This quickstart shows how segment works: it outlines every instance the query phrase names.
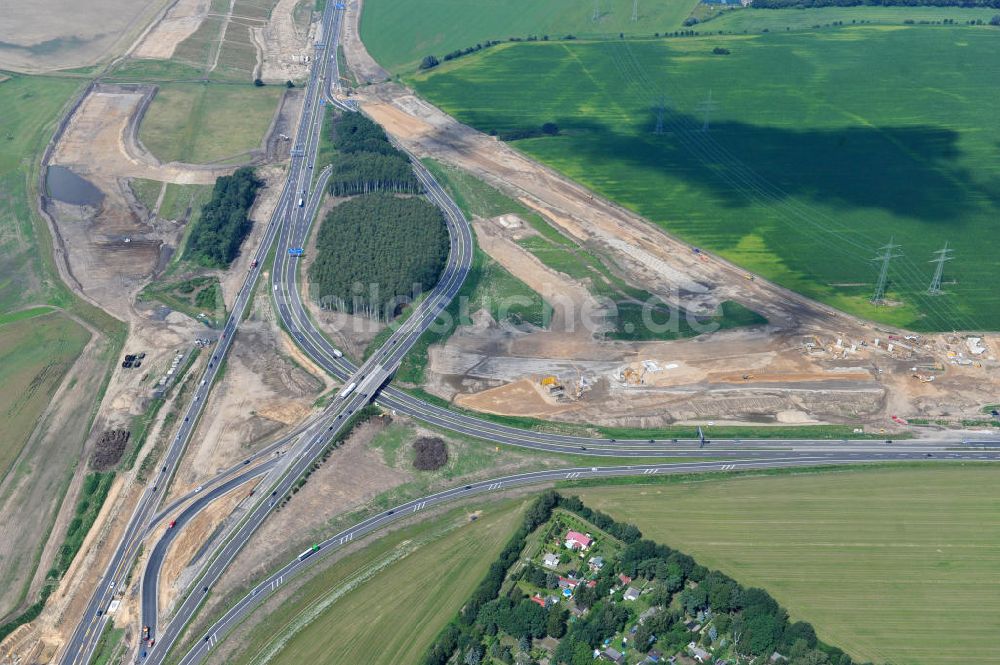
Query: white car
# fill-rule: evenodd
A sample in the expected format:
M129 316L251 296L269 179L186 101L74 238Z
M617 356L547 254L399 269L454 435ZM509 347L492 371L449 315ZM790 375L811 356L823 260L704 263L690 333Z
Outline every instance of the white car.
M204 486L200 485L195 489L195 493L202 491L203 487Z

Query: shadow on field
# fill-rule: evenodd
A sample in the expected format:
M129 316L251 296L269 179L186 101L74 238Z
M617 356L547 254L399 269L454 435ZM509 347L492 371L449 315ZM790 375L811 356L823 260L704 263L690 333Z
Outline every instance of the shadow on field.
M776 199L803 197L837 207L878 208L900 215L931 222L961 224L966 213L984 199L1000 205L1000 191L978 184L968 169L960 164L959 134L951 129L930 126L814 129L797 130L723 121L712 124L708 133L701 132L702 122L697 117L668 111L662 136L653 135L654 118L644 134L628 134L601 122L573 117L556 120L565 138L540 140L574 140L573 151L594 162L625 161L642 170L663 172L709 191L725 205L741 208L760 196Z

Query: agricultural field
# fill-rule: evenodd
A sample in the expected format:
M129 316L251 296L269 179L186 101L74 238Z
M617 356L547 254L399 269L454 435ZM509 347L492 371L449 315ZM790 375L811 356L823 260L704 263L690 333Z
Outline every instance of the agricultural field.
M535 132L545 122L557 123L560 134L514 141L518 149L651 220L670 233L810 297L860 316L921 331L1000 328L994 281L1000 264L1000 154L995 150L1000 134L991 110L1000 100L1000 88L983 84L991 77L998 31L988 26L848 25L818 31L651 39L504 44L409 77L418 92L462 121L488 133ZM887 297L881 308L870 304L879 268L871 259L891 240L902 255L891 260ZM927 296L934 268L929 262L947 242L955 258L945 266L942 297ZM654 133L661 96L664 111L662 135ZM917 61L934 61L935 67L910 68Z
M104 0L88 3L82 12L80 3L69 0L48 0L44 2L4 2L2 11L3 19L0 23L0 69L10 69L27 72L37 72L86 66L96 62L126 47L151 18L165 4L165 0L138 2L131 0Z
M246 158L248 152L259 147L271 122L284 90L273 86L254 88L245 86L197 82L199 83L162 83L154 99L142 120L139 133L140 140L162 162L175 161L198 164L220 162L237 162Z
M250 30L264 26L277 0L236 0L232 3L222 0L213 0L209 15L204 19L196 31L179 44L173 54L173 59L193 67L215 80L252 81L256 69L258 54Z
M57 288L41 277L44 258L40 256L30 200L34 193L40 155L53 130L53 125L60 110L81 86L81 81L46 77L14 76L0 83L0 106L3 110L0 120L0 160L0 313L40 302L64 304L65 300Z
M369 665L419 663L425 649L466 600L518 524L525 502L516 499L492 503L474 523L465 510L455 510L437 519L400 530L377 541L320 572L292 598L261 622L244 641L245 649L229 663L283 663L363 662Z
M594 21L595 4L576 0L508 0L504 2L472 3L462 0L429 0L417 3L406 0L366 0L359 33L368 51L383 67L395 73L409 73L416 69L423 57L433 54L439 58L454 50L466 48L485 41L548 35L553 39L571 34L582 38L610 33L647 34L678 30L699 0L663 0L639 4L639 23L631 22L632 4L631 0L599 0L599 21Z
M1000 628L1000 603L995 581L1000 578L1000 469L995 466L943 465L935 468L893 467L722 479L718 478L565 490L563 494L578 493L587 505L638 525L646 537L685 551L707 567L718 568L744 585L764 587L796 618L812 622L821 638L864 660L919 665L940 665L1000 661L1000 647L992 637Z
M0 448L0 478L5 477L35 427L37 420L50 402L53 393L90 338L88 330L60 312L53 312L0 325L0 411L4 425Z

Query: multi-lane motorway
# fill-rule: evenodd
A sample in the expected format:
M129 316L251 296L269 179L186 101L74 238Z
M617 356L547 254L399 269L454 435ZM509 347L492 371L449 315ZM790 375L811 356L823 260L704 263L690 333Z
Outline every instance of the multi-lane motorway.
M321 551L328 551L401 517L450 500L525 484L591 477L747 469L913 459L998 459L997 451L949 450L950 441L887 445L881 442L769 441L726 442L703 449L700 441L600 439L525 431L431 405L385 383L410 348L459 291L471 264L473 247L470 227L459 209L417 159L412 162L427 195L444 213L451 242L448 262L440 280L380 349L358 367L349 362L313 324L302 301L296 260L287 250L305 245L330 171L314 172L324 105L331 102L350 111L355 107L335 99L334 90L339 87L336 53L344 6L330 2L323 13L322 42L318 42L284 188L222 334L158 474L142 495L100 586L94 590L86 615L63 652L62 663L88 663L107 617L101 616L135 559L139 545L170 513L183 507L173 528L161 532L142 575L142 622L150 627L153 647L143 647L137 655L146 662L159 664L222 573L278 502L357 410L373 399L382 406L444 428L490 441L558 452L614 457L721 457L717 461L629 466L588 467L521 474L459 487L411 502L365 521L321 543ZM273 245L278 246L272 273L272 295L283 323L306 353L332 374L355 388L336 400L320 415L238 467L226 471L199 490L158 511L163 494L203 409L205 400L263 268L264 259ZM258 477L260 490L241 503L241 517L222 535L164 629L158 632L157 589L162 561L169 544L186 522L217 498ZM225 615L185 657L184 663L198 662L227 630L239 621L270 591L313 559L294 560L257 587Z

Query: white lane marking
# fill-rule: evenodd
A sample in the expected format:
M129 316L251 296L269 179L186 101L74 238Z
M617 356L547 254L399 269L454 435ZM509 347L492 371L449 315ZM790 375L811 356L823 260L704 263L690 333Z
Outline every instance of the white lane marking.
M426 502L421 502L417 504L414 507L413 511L416 512L424 508L426 504Z
M726 471L730 470L734 470L737 466L734 464L726 464L728 465L723 465L721 466L721 470Z
M644 475L650 475L658 473L659 468L648 468L650 469L646 469L643 471Z
M489 485L488 490L496 490L500 488L502 484L501 482L497 482Z
M566 479L571 479L579 477L582 474L579 472L571 472L566 474Z

